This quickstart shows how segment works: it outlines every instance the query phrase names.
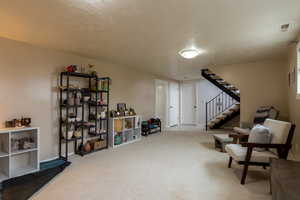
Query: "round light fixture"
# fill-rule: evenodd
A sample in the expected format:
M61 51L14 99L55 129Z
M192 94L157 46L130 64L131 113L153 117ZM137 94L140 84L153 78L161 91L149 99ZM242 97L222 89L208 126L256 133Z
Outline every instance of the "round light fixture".
M197 50L199 49L191 48L193 49L184 49L179 52L179 53L182 57L187 59L191 59L196 57L204 51Z

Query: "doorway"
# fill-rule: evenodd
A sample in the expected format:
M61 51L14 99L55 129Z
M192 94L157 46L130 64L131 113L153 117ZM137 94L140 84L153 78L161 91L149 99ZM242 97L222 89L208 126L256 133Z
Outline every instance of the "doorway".
M196 90L196 82L194 81L183 81L185 82L181 82L181 124L184 125L196 125L197 123L196 115L197 111L197 107Z

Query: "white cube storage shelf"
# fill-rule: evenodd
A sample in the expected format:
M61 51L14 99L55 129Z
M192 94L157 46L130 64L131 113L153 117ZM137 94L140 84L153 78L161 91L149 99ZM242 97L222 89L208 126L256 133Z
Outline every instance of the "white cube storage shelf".
M109 146L113 148L121 146L135 142L141 140L141 117L136 115L134 116L126 116L120 117L110 118L110 126L109 131L110 129L109 136ZM116 136L119 137L119 142L116 141Z
M29 128L16 128L0 129L0 181L1 181L34 172L39 171L39 128L27 127ZM21 150L19 143L20 139L24 139L24 138L32 140L29 142L27 142L26 147L24 143Z

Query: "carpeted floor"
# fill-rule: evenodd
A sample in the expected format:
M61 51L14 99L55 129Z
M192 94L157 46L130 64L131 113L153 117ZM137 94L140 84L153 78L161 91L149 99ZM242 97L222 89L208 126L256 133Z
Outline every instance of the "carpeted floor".
M83 157L75 156L71 159L72 165L54 179L31 199L38 200L68 199L77 200L97 200L101 199L108 200L197 200L201 199L214 200L270 200L268 177L268 170L264 170L256 167L250 167L246 185L240 185L240 180L242 168L235 163L231 169L227 169L228 158L226 154L218 152L214 148L212 136L202 132L190 131L169 131L162 134L152 135L145 138L141 141L136 143L114 149L106 150Z

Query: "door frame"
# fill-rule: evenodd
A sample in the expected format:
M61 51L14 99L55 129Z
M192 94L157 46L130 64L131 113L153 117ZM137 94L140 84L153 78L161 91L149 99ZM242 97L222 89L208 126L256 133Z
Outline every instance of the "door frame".
M165 105L166 105L165 110L165 122L164 127L161 128L163 129L167 127L169 127L169 108L168 110L169 106L169 82L164 80L156 79L155 80L155 109L154 107L155 112L155 116L158 117L157 108L156 110L157 106L157 94L158 86L160 85L164 85L165 87L166 96L166 100Z
M167 110L168 114L168 127L172 127L170 125L170 113L169 115L170 111L169 109L170 107L170 98L171 100L170 93L170 87L171 89L170 85L172 84L176 84L178 87L178 106L177 110L178 108L177 124L173 126L179 126L180 124L180 82L173 81L169 81L168 84L169 84L168 95L168 105L167 103L168 107L167 105L168 112Z

